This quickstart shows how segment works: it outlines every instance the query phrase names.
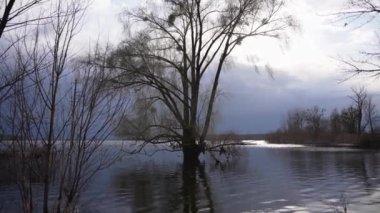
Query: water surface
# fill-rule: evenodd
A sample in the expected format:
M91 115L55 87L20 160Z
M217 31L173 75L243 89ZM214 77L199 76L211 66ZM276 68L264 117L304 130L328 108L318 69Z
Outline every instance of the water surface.
M214 160L208 156L202 157L201 165L190 171L183 168L181 153L165 152L159 152L152 156L142 155L127 156L110 168L99 173L87 190L82 196L80 208L81 212L105 212L109 213L128 212L297 212L336 212L346 205L349 212L380 212L380 153L372 151L362 151L347 149L274 146L245 146L240 149L239 158L234 158L224 164L216 164ZM11 212L15 211L18 198L17 188L7 178L0 178L0 201L4 212Z

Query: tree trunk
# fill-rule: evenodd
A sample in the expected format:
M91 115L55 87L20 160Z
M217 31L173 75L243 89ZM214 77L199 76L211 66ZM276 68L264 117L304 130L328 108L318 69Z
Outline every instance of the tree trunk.
M361 132L362 128L361 130L362 126L361 128L362 114L362 108L357 109L359 110L358 115L358 122L357 126L358 124L357 128L357 132L360 137L362 130Z
M193 164L195 165L199 163L199 159L198 158L202 150L201 146L198 144L197 143L196 138L193 130L189 128L188 129L184 129L183 134L182 146L183 156L183 163L187 165L188 164Z
M183 161L184 165L195 165L199 163L199 158L198 158L201 152L201 147L198 145L194 143L195 144L184 144L182 148L183 154Z
M198 159L199 158L193 159L191 159L196 161L187 161L190 160L185 157L184 156L184 161L182 169L182 182L183 180L182 186L183 208L182 212L186 213L189 212L196 212L198 211L196 203L197 199L196 197L197 179L197 173L196 171L200 164Z
M372 119L371 117L369 122L371 135L374 135L374 129Z
M197 212L196 197L196 171L200 164L199 157L201 151L201 147L196 143L196 139L193 137L183 138L183 144L182 148L183 154L183 165L182 169L183 186L182 191L184 200L183 207L183 212Z
M44 187L43 200L43 211L44 213L48 213L49 211L49 197L50 185L51 159L51 149L52 149L50 144L48 144L46 150L47 148L45 155L46 155L44 160L46 161L45 164L44 168L43 183Z

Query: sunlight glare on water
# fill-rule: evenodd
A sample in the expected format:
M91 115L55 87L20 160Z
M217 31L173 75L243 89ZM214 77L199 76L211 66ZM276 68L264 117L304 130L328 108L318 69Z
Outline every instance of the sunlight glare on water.
M269 143L264 140L243 140L242 142L247 145L250 145L258 147L273 148L295 148L304 147L303 145L295 144L271 144Z

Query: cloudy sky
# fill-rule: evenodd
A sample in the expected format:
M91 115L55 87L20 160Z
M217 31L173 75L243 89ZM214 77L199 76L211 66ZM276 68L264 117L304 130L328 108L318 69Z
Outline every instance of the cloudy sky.
M341 82L349 76L344 71L342 65L337 59L342 58L355 57L358 51L370 48L377 42L375 31L376 21L362 27L351 25L345 27L343 22L334 22L334 17L327 15L342 10L345 6L345 0L289 0L287 6L286 11L294 16L299 25L298 29L289 33L288 39L278 41L266 38L246 40L234 53L231 62L224 72L221 83L222 98L218 106L219 118L216 129L220 132L233 131L240 133L262 133L275 130L279 128L287 111L294 108L310 107L316 105L324 108L329 112L335 107L341 108L350 104L348 97L352 86L366 86L369 93L373 95L376 103L380 106L380 98L376 98L380 92L380 80L361 77L357 77ZM122 24L119 20L119 16L123 9L137 7L141 1L135 0L95 0L89 9L83 29L81 39L77 41L77 47L79 48L88 42L98 39L116 44L123 38ZM273 74L273 78L268 73L264 67L269 67ZM261 68L256 71L255 66Z

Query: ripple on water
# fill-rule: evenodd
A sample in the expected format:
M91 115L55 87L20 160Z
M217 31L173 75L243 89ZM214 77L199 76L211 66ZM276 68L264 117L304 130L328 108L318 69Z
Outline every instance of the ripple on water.
M372 152L356 151L345 149L325 149L301 147L263 147L248 146L242 147L243 151L242 157L225 167L215 166L212 161L206 161L204 171L198 170L193 178L184 177L182 169L181 156L176 153L159 153L153 157L143 156L127 157L117 164L102 172L88 187L81 199L82 212L105 212L109 213L130 212L182 212L189 206L201 212L331 212L342 207L342 202L346 201L349 212L377 212L380 207L380 154ZM0 184L0 203L10 203L10 197L18 198L17 187L7 184Z

